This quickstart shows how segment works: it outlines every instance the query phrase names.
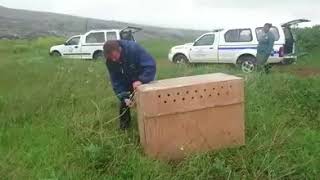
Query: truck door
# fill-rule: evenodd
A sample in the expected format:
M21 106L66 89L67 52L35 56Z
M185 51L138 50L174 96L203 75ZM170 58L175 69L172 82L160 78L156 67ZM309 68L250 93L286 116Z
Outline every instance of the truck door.
M95 53L100 52L103 50L103 46L106 40L106 35L105 31L90 31L83 36L83 42L81 51L82 55L82 59L88 59L97 58Z
M189 54L191 63L192 62L218 62L218 41L216 38L215 34L206 34L202 36L197 40L196 40L192 47L190 49L190 54Z
M135 39L133 35L135 35L133 34L142 30L142 29L137 27L133 27L129 26L130 27L125 28L120 31L120 39L123 40L135 41Z
M294 54L295 52L295 38L293 33L291 29L291 27L300 23L309 22L310 22L310 20L304 19L298 19L296 20L295 20L282 24L282 26L285 36L284 54L286 55L290 54Z
M66 58L76 58L81 59L81 53L80 40L80 36L76 36L71 38L63 45L65 45L64 49L62 53Z

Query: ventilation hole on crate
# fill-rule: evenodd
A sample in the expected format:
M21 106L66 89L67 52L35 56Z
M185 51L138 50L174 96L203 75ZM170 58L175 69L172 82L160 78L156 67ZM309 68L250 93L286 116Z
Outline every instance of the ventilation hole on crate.
M167 94L168 97L170 97L170 94Z
M193 100L194 98L195 97L190 98Z
M177 95L180 95L180 92L178 92Z
M165 105L167 102L168 101L164 101Z
M200 97L201 98L203 98L202 94Z
M230 85L230 88L232 88L232 85Z
M221 90L222 89L225 87L221 86Z
M176 99L174 99L173 102L176 102Z
M208 90L204 89L204 93L205 92Z
M215 89L216 88L212 88L214 92Z
M217 93L218 96L220 96L220 93Z
M182 100L185 101L185 98L183 96Z
M195 93L199 92L197 91L199 90L195 90Z
M210 95L209 93L209 97L212 97L211 93Z
M158 98L161 98L161 95L158 95Z
M189 94L189 91L186 91L186 94Z

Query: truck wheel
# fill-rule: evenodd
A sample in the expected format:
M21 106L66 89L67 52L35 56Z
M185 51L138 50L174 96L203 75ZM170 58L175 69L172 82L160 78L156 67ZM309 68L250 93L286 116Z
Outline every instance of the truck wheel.
M252 73L256 68L256 58L253 56L244 56L239 58L238 64L240 64L241 70L246 73Z
M61 57L61 54L57 51L53 51L51 55L54 57Z
M93 58L95 60L102 60L100 61L104 60L104 56L102 51L98 51L94 53Z
M179 64L188 64L189 62L189 61L186 56L182 54L179 54L175 56L173 60L174 63Z

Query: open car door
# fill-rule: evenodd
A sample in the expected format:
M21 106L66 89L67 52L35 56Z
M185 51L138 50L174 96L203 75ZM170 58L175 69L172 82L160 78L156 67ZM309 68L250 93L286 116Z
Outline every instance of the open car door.
M286 23L282 24L282 26L285 36L284 54L286 55L295 54L295 43L296 39L292 30L292 26L294 26L300 23L309 22L310 22L310 20L304 19L296 19L298 20L293 20Z
M142 30L142 28L135 27L129 26L125 28L120 31L120 36L121 40L126 40L135 41L133 34Z
M288 27L299 24L299 23L310 22L310 20L304 19L295 19L297 20L293 20L286 23L282 24L282 27Z

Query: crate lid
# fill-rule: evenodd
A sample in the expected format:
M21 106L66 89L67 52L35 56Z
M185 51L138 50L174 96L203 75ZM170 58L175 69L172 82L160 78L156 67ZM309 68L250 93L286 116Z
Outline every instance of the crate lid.
M143 92L148 91L160 90L165 89L169 89L187 86L198 84L202 84L214 82L218 82L234 80L238 80L242 79L242 78L235 76L222 73L215 73L211 74L208 74L192 76L183 77L175 78L168 79L155 81L153 82L139 87L139 91Z

